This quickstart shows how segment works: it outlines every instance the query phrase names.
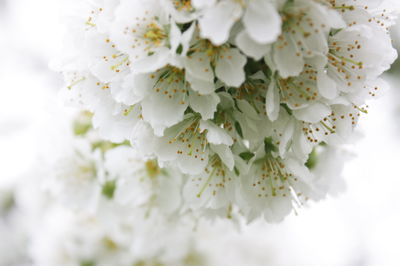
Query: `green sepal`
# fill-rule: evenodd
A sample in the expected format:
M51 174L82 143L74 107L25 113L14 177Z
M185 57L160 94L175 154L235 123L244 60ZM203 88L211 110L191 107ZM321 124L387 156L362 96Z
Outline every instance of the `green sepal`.
M256 155L255 154L251 152L243 152L239 154L240 157L247 162L252 158Z
M273 143L272 137L269 137L264 139L264 145L265 153L269 155L270 154L272 153L270 152L277 152L278 150L278 149Z
M106 182L105 182L102 187L102 193L106 198L111 199L113 198L116 187L116 181L114 180L110 180Z

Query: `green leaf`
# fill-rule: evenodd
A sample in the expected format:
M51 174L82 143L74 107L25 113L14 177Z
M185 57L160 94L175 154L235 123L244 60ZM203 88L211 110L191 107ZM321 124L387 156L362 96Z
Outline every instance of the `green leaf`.
M234 170L235 173L238 177L240 175L240 171L238 170L236 166L235 165Z
M87 134L92 128L92 124L91 119L92 121L92 115L91 113L87 111L84 111L79 114L79 116L74 120L73 125L73 131L76 136L83 136Z
M116 181L114 180L110 180L103 184L102 190L102 194L109 199L111 199L113 198L116 187Z
M183 49L183 48L182 44L180 44L177 49L176 52L176 53L180 55L182 53Z
M182 24L177 24L179 28L181 31L182 32L184 32L189 29L192 24L192 22L188 23Z
M92 127L91 128L91 124L86 124L75 122L73 128L74 134L77 136L82 136L86 134Z
M283 103L280 105L286 110L289 115L292 115L293 113L293 112L289 107L287 104Z
M15 198L12 192L8 191L4 192L0 192L5 194L1 202L0 203L0 217L10 212L15 206L16 205Z
M81 262L80 265L81 266L95 266L96 264L94 261L90 260L85 260Z
M237 132L241 138L243 138L243 134L242 129L239 123L236 121L234 125Z
M267 137L269 138L265 138L264 142L264 146L265 152L266 154L270 154L272 152L277 152L278 150L278 149L273 143L272 137Z
M255 156L255 154L250 152L243 152L238 155L244 160L248 162L249 160Z
M332 29L329 34L331 36L333 36L340 32L342 29Z
M309 155L307 162L306 161L305 166L311 170L314 169L317 164L318 160L318 156L315 147Z

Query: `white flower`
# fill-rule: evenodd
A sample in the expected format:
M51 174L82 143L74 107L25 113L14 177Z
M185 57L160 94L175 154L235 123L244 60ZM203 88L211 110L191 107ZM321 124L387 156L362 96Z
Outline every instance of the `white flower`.
M211 40L214 45L220 45L224 43L228 40L231 28L236 21L239 20L243 12L241 3L238 1L229 0L217 1L214 0L212 5L209 5L207 9L205 9L203 16L199 18L199 24L201 31L201 37L206 38Z
M221 108L217 118L221 119L224 123L223 126L232 137L237 147L236 148L246 146L245 142L247 141L251 150L263 143L265 137L269 136L271 133L271 127L270 122L267 116L265 96L266 94L265 74L258 73L247 80L244 84L237 88L229 88L231 94L221 92L219 94L222 100Z
M157 161L151 159L144 161L137 151L131 147L127 146L120 146L110 150L105 153L105 171L106 169L109 182L112 182L115 189L110 196L117 202L125 206L136 207L156 207L161 211L167 213L171 213L177 210L181 203L180 191L181 185L181 176L172 170L162 169L158 166Z
M122 146L109 150L105 154L105 159L104 166L109 177L108 182L114 182L115 191L112 192L111 197L114 197L117 202L130 206L139 206L149 202L152 195L151 179L147 174L145 170L145 162L139 158L137 154L133 148L126 146Z
M203 119L209 119L213 118L219 99L215 93L211 93L207 95L201 95L197 92L193 91L185 76L185 70L169 65L149 74L141 74L129 76L129 83L124 91L129 91L130 95L126 98L131 98L133 103L139 102L142 109L142 114L144 121L148 122L153 128L157 136L162 136L165 128L170 127L182 121L185 113L189 105L193 110L198 112L202 115Z
M256 60L258 60L262 58L269 53L271 49L271 45L260 44L252 40L245 31L241 31L236 37L235 39L235 43L240 49L244 54Z
M162 67L171 61L171 57L175 52L180 36L180 32L176 25L169 19L167 14L160 4L158 0L137 0L133 1L127 0L122 0L116 11L116 18L111 26L110 33L111 38L119 50L129 55L129 59L131 63L131 69L136 73L150 72Z
M377 27L381 30L387 31L390 26L393 25L396 17L394 14L395 12L391 10L382 9L382 5L385 1L381 0L377 1L365 0L332 0L328 3L340 12L343 18L349 26L364 24L370 27Z
M134 78L133 86L134 86L133 90L142 97L140 104L142 108L143 119L151 125L157 135L162 136L165 129L178 123L183 120L184 114L189 104L188 97L190 86L185 80L184 75L184 71L172 66L167 66L149 74L143 74Z
M242 209L250 220L261 215L268 221L273 222L279 222L293 210L293 204L297 204L299 207L307 201L312 188L310 184L311 179L311 175L306 167L295 159L290 158L284 159L274 157L270 154L266 154L261 151L256 157L248 173L242 176L243 205Z
M301 121L295 123L300 123L297 130L298 133L301 130L305 137L306 138L301 138L303 142L307 141L316 144L322 142L343 143L343 141L349 137L360 116L360 112L366 112L366 110L354 105L349 105L337 104L332 106L332 112L327 116L320 120L313 123ZM305 150L309 153L310 149Z
M102 82L106 83L113 82L119 82L124 76L130 72L129 67L130 63L128 55L122 53L115 48L115 44L110 41L108 35L102 34L88 32L85 41L85 45L86 53L85 53L88 57L88 67L91 73Z
M330 113L330 109L327 104L321 96L319 90L323 89L317 81L318 79L318 72L312 65L304 64L304 69L298 76L286 78L286 79L279 77L272 79L266 95L266 108L269 119L275 121L278 117L281 102L282 103L286 104L289 109L294 110L294 114L298 119L310 122L316 122L326 116ZM335 90L335 88L328 88L325 90Z
M94 265L105 266L115 264L126 266L144 263L154 263L166 265L178 265L192 249L188 248L178 251L167 244L174 243L185 246L190 242L190 235L184 234L177 228L173 228L174 224L165 219L157 213L153 213L145 218L145 214L141 211L124 208L118 205L107 205L97 212L92 214L84 213L73 214L57 210L47 213L43 220L44 225L47 229L45 234L35 234L32 245L34 265L45 265L43 266L58 265L66 266L75 265ZM174 233L181 233L183 238L174 238Z
M215 90L214 80L215 76L227 85L237 87L243 83L245 79L244 66L246 62L246 58L240 53L238 49L233 48L229 45L217 46L206 40L200 40L195 37L191 43L190 49L188 50L187 57L184 64L186 71L186 78L192 86L192 88L202 94L209 94Z
M208 163L210 150L215 150L221 157L223 153L219 153L219 146L221 145L227 147L231 146L233 142L232 138L221 128L209 122L201 120L198 116L188 115L182 122L166 130L163 137L157 138L154 145L154 152L161 164L167 162L178 167L183 173L190 174L198 174L203 171ZM230 150L225 150L229 153L225 152L226 156L232 156ZM226 162L230 159L223 160L230 168L234 167Z
M342 30L329 38L329 44L330 48L328 56L328 64L327 73L338 85L338 89L345 92L360 90L367 79L374 79L390 67L390 65L397 57L397 53L392 46L390 38L385 32L363 25L358 25Z
M366 103L365 102L370 100L379 98L383 95L389 90L390 86L386 81L381 78L378 78L374 80L370 80L365 83L363 89L357 91L346 95L346 99L350 102L354 104L354 106L362 106Z
M272 46L270 67L278 70L280 76L284 78L300 74L303 69L305 58L310 58L319 55L326 55L328 51L327 39L330 29L335 28L340 28L344 27L344 23L338 13L314 1L302 0L295 0L287 3L282 10L284 18L283 28L282 33L277 40Z
M232 26L243 16L242 20L245 29L243 33L248 35L251 39L260 44L266 44L275 41L280 33L281 27L281 19L278 13L275 2L274 0L261 0L247 1L224 0L220 1L214 1L214 5L208 7L203 10L203 14L199 19L199 23L202 37L210 39L215 45L220 45L226 42L228 39Z
M141 113L140 106L127 106L110 101L103 103L102 108L95 112L94 111L95 115L93 117L93 126L100 131L98 132L102 138L118 143L128 140L136 124L141 118Z
M47 174L46 185L47 189L63 204L71 208L78 209L83 209L89 211L93 211L97 206L101 193L100 179L102 178L105 173L101 165L101 156L99 151L93 152L92 153L90 145L86 142L78 139L71 141L72 146L69 150L59 151L63 153L54 159L52 166Z
M82 73L80 74L75 72L71 73L66 72L67 86L61 92L61 96L64 97L67 102L74 105L83 106L88 110L94 113L93 122L95 128L99 128L100 134L102 137L115 142L121 142L129 138L132 131L136 123L141 116L140 106L129 106L118 103L111 97L111 86L115 85L112 83L105 83L101 82L90 74L86 73Z
M184 196L187 202L187 204L193 208L197 209L201 207L216 209L227 206L232 200L232 196L234 195L235 187L234 179L237 178L233 172L229 171L223 163L217 157L212 157L210 160L210 165L204 169L203 173L189 177L184 189Z
M349 152L340 147L328 145L316 147L315 151L311 154L309 160L311 171L313 175L315 180L313 182L316 188L316 192L315 199L327 197L325 195L331 195L335 196L339 194L345 190L346 185L342 175L342 171L344 167L346 161L352 159L353 155Z
M161 4L166 8L168 13L172 16L173 20L179 23L187 23L192 21L198 18L199 14L199 11L193 6L192 1L193 0L160 0Z

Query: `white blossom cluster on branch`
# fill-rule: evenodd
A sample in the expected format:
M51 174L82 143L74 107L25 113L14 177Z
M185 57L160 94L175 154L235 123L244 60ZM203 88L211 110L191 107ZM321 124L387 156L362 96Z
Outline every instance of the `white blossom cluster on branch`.
M103 155L114 163L100 163L103 172L96 172L102 182L115 186L115 197L120 200L140 203L151 200L164 205L166 210L182 212L191 211L207 215L229 216L235 210L250 220L260 217L272 222L281 220L294 209L305 204L310 199L320 199L330 190L328 181L337 182L331 175L337 168L330 167L311 172L313 160L324 157L316 151L325 145L339 145L347 141L361 114L367 112L366 101L379 94L387 86L379 77L397 57L387 30L393 22L392 10L381 10L378 5L383 1L349 0L81 0L70 18L67 38L68 46L58 67L65 77L66 85L61 94L65 100L93 113L93 124L99 131L102 138L118 146ZM84 176L90 175L93 165L82 165L85 169L79 178L87 183L77 185L81 189L89 188L85 193L95 193L99 188ZM71 165L81 165L81 157L87 152L83 150L76 155ZM67 193L62 190L69 186L60 185L60 193ZM129 141L133 148L120 144ZM93 197L77 194L84 199Z

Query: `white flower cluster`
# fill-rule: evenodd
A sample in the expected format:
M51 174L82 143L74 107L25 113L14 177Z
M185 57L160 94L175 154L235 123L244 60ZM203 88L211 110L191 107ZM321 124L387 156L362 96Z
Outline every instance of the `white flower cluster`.
M154 159L143 160L136 150L131 147L126 143L115 144L100 139L97 134L90 126L90 114L82 113L74 123L74 134L63 134L64 147L51 150L49 158L44 159L42 163L44 170L42 180L44 189L50 193L54 199L69 209L85 213L102 212L98 211L112 205L128 213L135 211L149 214L153 211L163 213L166 217L170 217L179 212L182 202L181 191L182 181L182 175L172 169L160 168ZM137 220L144 220L145 214L141 219L138 214Z
M163 265L167 266L206 265L203 261L206 257L196 249L188 227L179 228L161 216L153 213L144 219L144 214L133 209L123 208L115 204L104 205L94 213L73 213L54 208L44 214L43 223L46 233L40 232L34 232L31 236L30 256L37 266L51 266L55 265L66 266L77 265L82 266L101 266L118 265L122 266L143 265Z
M194 265L198 266L215 265L211 260L222 259L212 254L211 250L218 250L222 253L221 247L216 244L210 245L210 234L214 241L223 240L225 235L216 231L210 231L211 227L202 227L202 232L208 232L204 239L192 231L193 224L179 223L157 211L144 208L138 208L133 204L127 204L123 205L109 199L109 193L103 192L103 202L89 212L81 208L77 211L67 208L58 201L62 195L49 194L41 188L43 177L38 169L33 169L12 186L0 184L0 234L2 238L0 245L0 266L107 266L111 265L128 266L138 265L189 266ZM248 259L248 254L241 252L242 244L234 248L236 253L243 257ZM76 176L70 175L71 179L78 179L84 177L76 172ZM201 247L201 242L207 242L210 250ZM76 150L77 145L71 146L71 150ZM244 265L239 262L230 265ZM70 189L77 188L70 184ZM74 195L69 195L72 201Z
M267 231L267 227L254 227L259 233L253 236L244 232L238 234L237 225L226 219L219 219L211 224L207 221L197 219L196 213L186 210L182 192L183 176L169 168L160 168L153 159L142 161L135 150L127 143L115 144L100 139L90 125L90 115L84 111L74 122L74 135L72 132L69 118L58 114L54 115L57 121L67 125L62 127L56 123L48 123L50 128L61 128L43 136L42 151L34 168L10 185L0 184L0 234L4 240L0 242L0 265L9 266L107 266L112 265L127 266L154 265L173 266L241 265L245 265L251 261L251 265L275 264L276 241L280 241L280 237L268 244L269 240L260 246L261 240ZM337 179L337 171L343 163L337 150L322 145L314 153L323 153L323 158L328 161L333 160L337 163L331 173L333 178ZM330 177L322 174L315 184L321 187L320 191L333 188L324 184ZM319 159L313 168L317 171L331 165ZM235 219L235 213L232 209L231 217ZM265 252L266 246L269 252Z
M174 187L178 187L177 176L168 171L161 169L150 160L146 162L140 160L132 148L124 144L117 145L100 140L90 125L90 114L83 112L74 122L72 131L71 118L62 113L57 113L53 122L46 125L54 131L46 130L41 143L42 148L35 165L25 174L8 183L0 182L0 234L3 238L0 242L0 266L105 266L162 265L166 266L215 265L209 259L219 259L210 252L200 247L202 241L210 241L210 236L203 240L193 229L198 222L188 216L179 219L173 218L181 202L178 191L173 191ZM209 232L214 240L223 239L225 235L216 231ZM212 228L205 226L202 230L207 232ZM172 199L169 195L177 195L178 199ZM216 244L209 249L219 249ZM240 254L239 246L235 252ZM163 191L157 191L163 185ZM232 265L243 265L237 262ZM168 203L176 203L175 207ZM243 252L241 256L248 258Z
M250 220L262 216L269 221L279 221L295 207L303 205L307 200L321 197L321 191L315 181L323 177L314 175L308 166L313 150L322 144L335 145L347 140L361 113L366 113L365 100L378 94L385 85L379 77L397 57L387 30L393 19L392 15L373 1L363 0L91 0L78 3L79 9L71 21L69 37L72 49L67 49L60 70L64 73L67 85L62 94L69 101L79 105L93 113L93 123L103 138L115 143L131 142L136 151L124 147L112 151L120 164L114 171L133 176L122 184L113 184L117 190L125 190L123 199L138 202L153 196L149 191L136 192L140 186L152 186L153 179L148 178L141 184L141 171L147 173L167 168L177 174L169 174L173 184L159 184L156 194L161 203L169 202L171 210L177 207L171 199L183 194L182 203L189 210L225 215L235 208ZM122 163L137 159L148 161L146 169ZM90 175L91 166L82 165L87 171L83 175ZM72 163L80 166L79 153ZM89 179L78 187L92 186Z

